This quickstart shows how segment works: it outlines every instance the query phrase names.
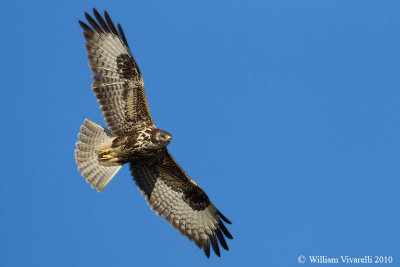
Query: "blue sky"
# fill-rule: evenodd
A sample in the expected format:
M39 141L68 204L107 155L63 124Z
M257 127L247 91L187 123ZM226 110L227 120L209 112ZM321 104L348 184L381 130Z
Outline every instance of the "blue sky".
M2 81L2 151L0 155L3 168L0 190L0 266L185 266L245 266L296 266L298 255L353 256L392 256L400 263L399 227L400 119L400 1L308 1L20 1L3 3L0 15L2 30L0 77ZM73 154L79 128L85 117L105 125L90 87L91 80L82 33L77 21L94 7L101 11L107 9L114 21L120 22L143 74L151 111L157 126L172 133L175 138L168 148L188 174L203 188L214 203L233 223L229 228L234 237L229 252L223 251L220 259L213 255L209 261L200 250L149 209L125 166L102 194L91 189L77 170Z

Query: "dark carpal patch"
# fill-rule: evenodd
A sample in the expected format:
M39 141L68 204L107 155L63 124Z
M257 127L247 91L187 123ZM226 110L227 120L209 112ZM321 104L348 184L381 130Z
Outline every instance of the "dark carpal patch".
M183 193L182 199L192 208L195 210L204 210L211 203L208 197L202 189L191 182L190 178L186 176L182 169L177 165L167 156L163 158L163 164L157 167L163 170L160 172L164 174L160 176L166 184L173 190L177 192Z
M117 58L117 62L119 77L122 79L133 80L139 82L141 79L141 74L136 62L132 57L127 54L120 54Z
M195 210L203 210L209 206L210 202L209 198L207 196L202 189L195 188L193 185L192 187L187 190L184 191L183 199L189 206Z

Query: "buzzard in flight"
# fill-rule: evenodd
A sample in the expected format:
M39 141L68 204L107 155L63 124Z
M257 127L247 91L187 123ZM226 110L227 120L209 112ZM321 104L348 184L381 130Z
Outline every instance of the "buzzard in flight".
M75 157L79 170L93 188L102 191L125 163L129 163L131 172L135 181L151 208L192 241L210 257L210 242L216 255L220 256L219 243L224 249L229 250L225 238L233 239L223 222L231 223L213 204L203 190L192 180L188 176L169 153L166 147L171 141L171 134L156 127L152 119L146 98L142 76L137 64L132 55L121 26L116 27L106 11L103 18L94 8L95 21L89 14L84 13L90 26L79 20L79 24L83 28L90 68L93 72L93 82L92 87L109 130L87 119L81 127L81 131L78 136L79 140L76 144Z

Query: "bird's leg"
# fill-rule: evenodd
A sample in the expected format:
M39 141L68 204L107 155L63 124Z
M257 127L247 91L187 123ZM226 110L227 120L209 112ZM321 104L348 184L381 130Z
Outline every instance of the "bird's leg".
M101 150L98 154L98 159L101 160L106 160L114 158L110 153L112 150L112 148L109 148Z

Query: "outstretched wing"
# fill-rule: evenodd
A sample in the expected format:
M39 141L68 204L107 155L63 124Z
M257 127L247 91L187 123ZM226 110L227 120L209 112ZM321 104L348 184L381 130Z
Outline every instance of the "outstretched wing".
M118 136L144 126L153 124L146 97L142 77L139 69L132 55L121 26L118 23L118 31L107 12L105 12L105 21L101 16L96 9L93 9L97 22L88 13L84 13L91 27L79 20L79 22L84 31L84 36L86 40L87 55L89 59L89 64L93 74L94 81L92 87L101 109L106 122L113 135Z
M233 238L222 222L232 223L222 215L211 202L205 193L194 181L189 178L172 157L166 149L158 158L151 161L131 162L130 166L133 177L146 199L148 203L157 215L163 216L167 220L178 230L192 241L194 241L199 248L203 248L207 258L210 254L210 242L216 255L220 256L219 243L224 249L228 250L228 246L225 240L224 235L231 240Z

